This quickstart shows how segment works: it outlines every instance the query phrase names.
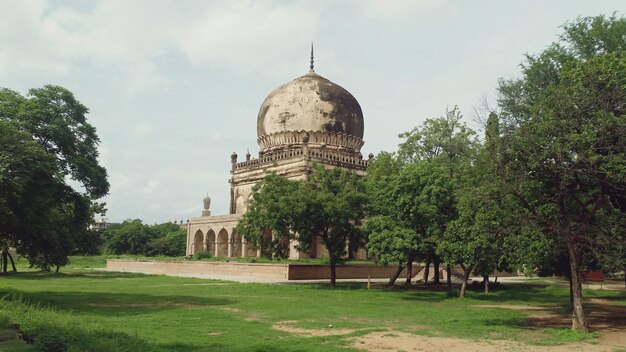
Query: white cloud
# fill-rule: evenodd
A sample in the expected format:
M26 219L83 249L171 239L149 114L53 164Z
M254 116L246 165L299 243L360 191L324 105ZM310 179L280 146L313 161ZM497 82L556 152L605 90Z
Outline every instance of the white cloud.
M85 62L97 69L109 71L125 93L131 96L156 89L166 89L171 82L167 72L159 67L158 59L168 53L181 54L196 66L231 67L241 72L254 72L265 66L280 65L285 56L292 56L311 41L319 18L319 11L302 3L273 5L269 2L243 2L199 3L198 8L190 7L175 1L102 1L94 3L90 10L50 5L42 1L14 2L0 18L0 73L12 70L30 70L51 76L64 76Z
M188 29L181 41L180 48L187 55L191 62L197 65L206 63L231 66L241 71L256 71L261 67L282 62L281 58L292 55L295 48L305 47L312 38L319 20L319 10L299 3L291 3L274 6L267 2L228 2L222 7L211 7Z
M429 13L438 8L446 2L446 0L396 0L392 1L370 0L355 0L353 5L361 15L367 18L388 22L394 22L408 20L415 20L415 16L420 17L427 16Z
M147 195L151 195L152 194L159 189L160 183L158 180L149 180L143 188L142 192Z

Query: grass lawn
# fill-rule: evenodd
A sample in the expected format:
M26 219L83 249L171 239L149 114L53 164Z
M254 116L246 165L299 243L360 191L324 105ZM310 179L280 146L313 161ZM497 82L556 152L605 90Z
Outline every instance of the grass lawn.
M74 257L69 265L59 274L29 271L0 277L0 337L11 334L11 330L6 331L11 321L19 323L26 338L32 338L40 344L37 350L9 339L0 345L1 351L58 350L83 351L304 351L354 350L351 338L375 331L391 330L429 336L442 336L475 339L499 339L516 340L532 344L556 344L594 338L595 334L580 334L565 328L535 328L526 326L527 311L480 307L480 305L519 305L550 306L553 311L563 313L568 309L568 289L554 286L506 285L489 294L470 291L464 301L444 292L415 289L368 289L362 284L341 284L333 289L324 284L247 284L201 279L105 272L95 269L104 267L105 258ZM585 295L625 303L624 292L589 290ZM342 335L326 335L327 331L340 331Z

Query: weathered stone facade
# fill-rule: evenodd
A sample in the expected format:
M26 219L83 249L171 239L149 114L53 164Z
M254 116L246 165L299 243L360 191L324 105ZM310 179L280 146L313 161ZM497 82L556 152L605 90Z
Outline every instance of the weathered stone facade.
M246 153L245 160L239 162L237 153L231 154L231 185L230 215L211 216L205 200L205 209L202 217L193 218L188 222L187 255L193 255L202 250L217 256L261 256L261 250L250 246L234 231L238 221L246 211L251 200L253 186L260 182L268 173L273 172L289 179L306 179L311 172L313 164L347 169L362 175L366 174L367 162L359 152L363 144L363 115L357 100L345 89L316 74L311 67L309 73L277 88L265 99L258 114L257 125L259 151L257 159ZM311 253L298 253L292 243L290 250L290 258L323 257L327 255L322 242L312 245ZM362 258L367 254L362 249L355 255Z

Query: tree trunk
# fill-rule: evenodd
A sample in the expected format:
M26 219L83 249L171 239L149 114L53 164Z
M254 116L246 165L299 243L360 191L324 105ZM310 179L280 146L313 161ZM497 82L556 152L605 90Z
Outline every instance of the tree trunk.
M567 239L567 247L570 265L572 288L572 300L573 304L572 315L572 329L578 330L584 332L589 332L589 330L584 311L583 304L583 295L580 274L578 266L578 256L576 252L575 244L572 239Z
M447 264L446 271L447 269L447 290L450 291L452 290L452 282L451 278L452 274L451 272L451 268L450 264Z
M461 266L464 272L463 279L459 295L460 299L465 297L465 292L467 287L467 283L473 267L472 265L467 266L467 267L462 264L461 265Z
M406 278L405 285L411 285L412 273L412 265L413 261L412 259L408 261L407 265Z
M573 295L572 277L570 272L568 276L569 290L569 297L570 309L570 313L573 313L574 306Z
M336 260L333 258L331 258L329 262L330 266L330 286L335 287L336 285Z
M433 255L433 267L434 273L433 284L437 285L440 284L440 259L437 255Z
M400 262L396 271L389 281L388 286L393 286L395 282L399 276L404 267Z
M428 283L429 276L430 272L430 267L431 257L430 253L429 253L426 258L426 264L424 270L424 284L427 285Z
M8 266L8 251L6 247L2 250L2 272L5 273L7 272Z
M55 273L59 273L60 267L61 266L57 265L55 271Z
M12 267L12 271L15 272L17 272L16 268L15 263L11 254L7 250L7 254L11 263Z
M484 293L489 293L489 275L483 275L484 291Z

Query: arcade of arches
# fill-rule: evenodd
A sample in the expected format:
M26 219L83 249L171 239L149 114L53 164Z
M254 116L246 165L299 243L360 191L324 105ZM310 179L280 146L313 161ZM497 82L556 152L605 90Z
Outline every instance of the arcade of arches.
M188 236L187 251L186 255L191 256L201 252L208 252L211 256L222 257L256 257L261 255L260 251L245 240L241 235L236 232L235 228L241 215L236 214L231 215L206 217L202 223L198 222L188 224L188 233L193 235Z

